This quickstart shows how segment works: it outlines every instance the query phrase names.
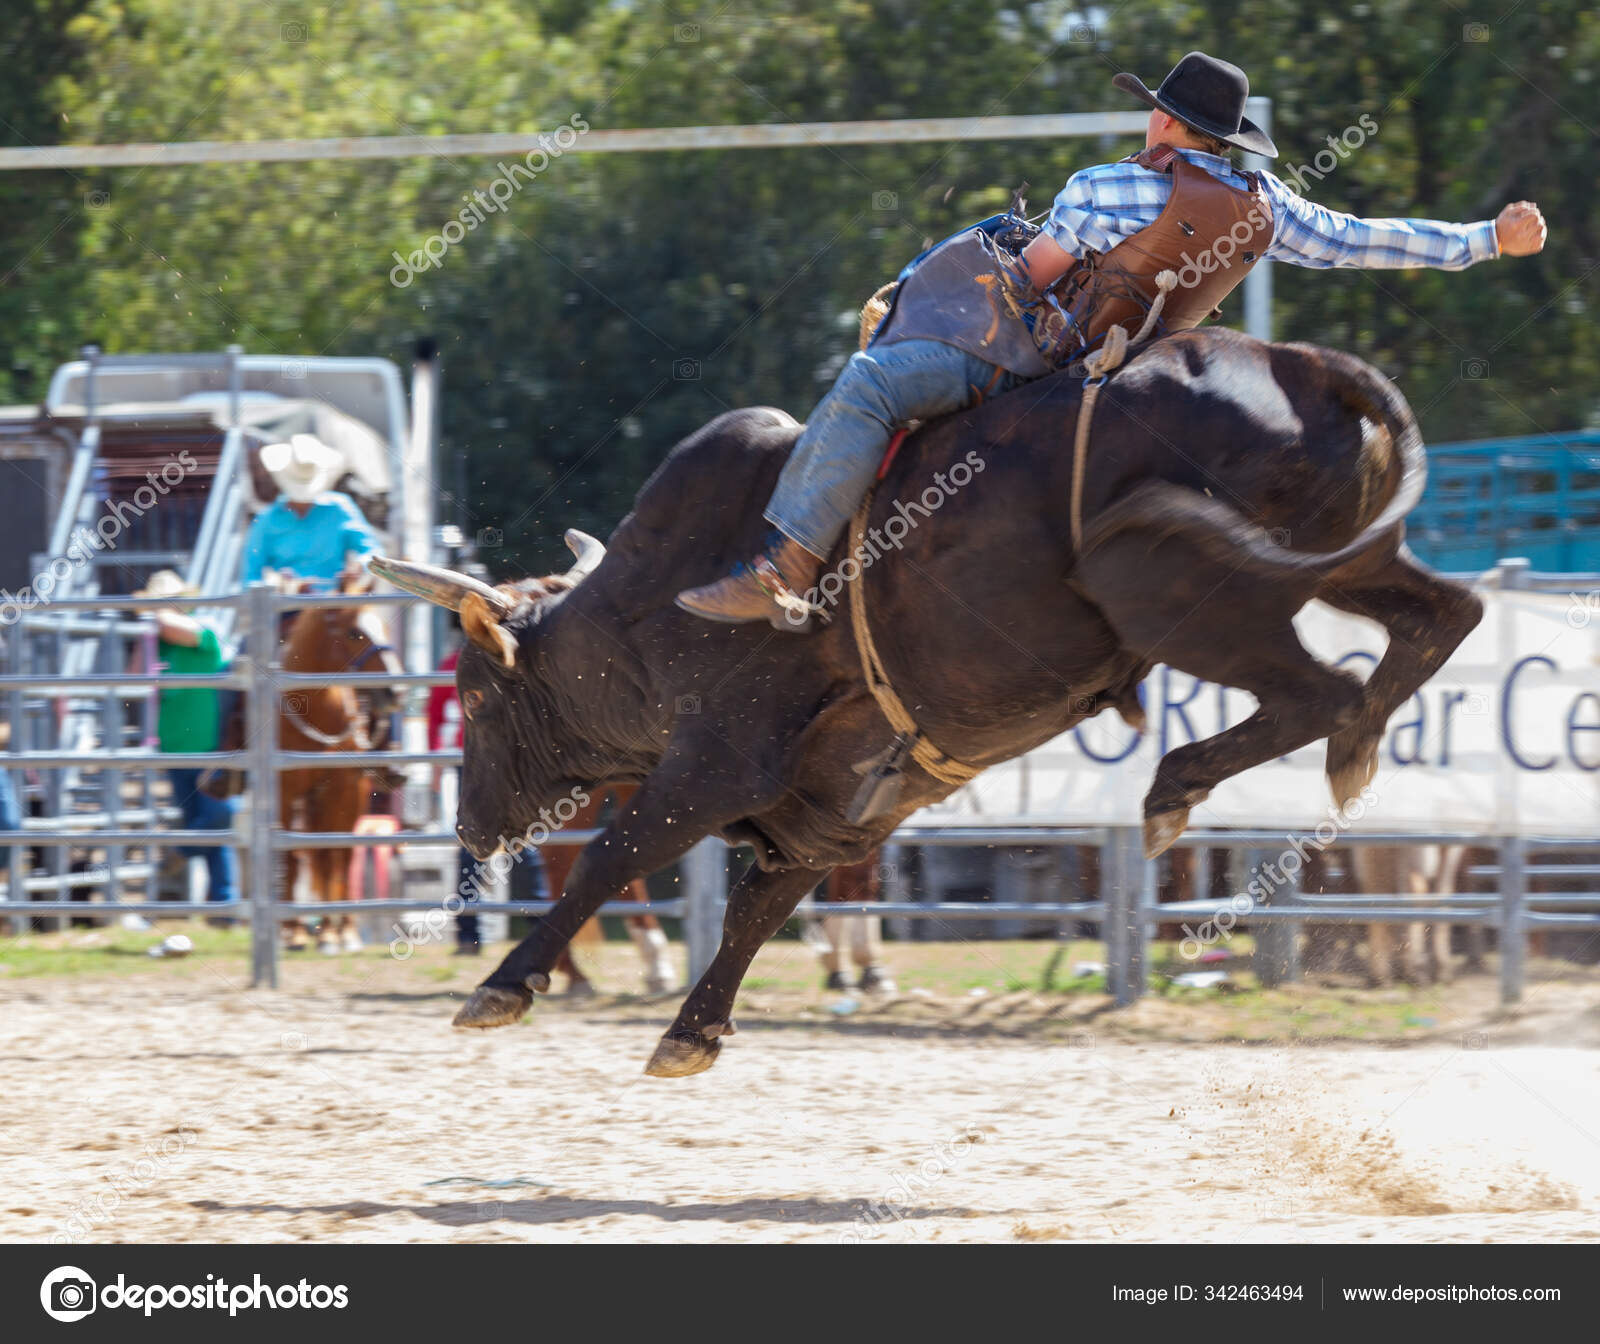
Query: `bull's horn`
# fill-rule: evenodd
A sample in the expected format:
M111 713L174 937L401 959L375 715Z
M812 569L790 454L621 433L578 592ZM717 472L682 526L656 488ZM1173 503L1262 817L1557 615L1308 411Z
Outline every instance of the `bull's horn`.
M367 562L368 569L397 587L453 611L459 611L463 598L470 593L479 595L498 616L508 616L515 606L504 594L474 578L442 568L383 556L371 556Z
M564 541L577 558L577 562L567 573L566 577L577 583L594 571L604 559L606 552L604 544L592 536L577 529L568 529L564 534Z

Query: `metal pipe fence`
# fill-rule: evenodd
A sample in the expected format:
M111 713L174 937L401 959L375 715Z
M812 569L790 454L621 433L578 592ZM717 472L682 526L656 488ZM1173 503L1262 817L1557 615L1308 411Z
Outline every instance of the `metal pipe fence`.
M453 682L450 673L290 674L275 666L275 640L258 638L231 672L206 676L96 673L77 677L19 674L0 676L14 707L28 692L117 700L168 688L236 688L246 694L247 745L240 750L176 754L149 750L25 751L3 758L9 768L139 770L217 765L243 770L249 779L250 813L231 830L199 831L132 824L153 813L131 809L82 816L64 815L0 835L0 846L67 845L108 849L233 846L247 851L249 899L199 903L120 899L116 868L27 878L22 892L100 886L107 901L17 899L14 882L0 912L14 924L37 916L135 914L169 917L249 916L254 984L276 987L281 921L309 914L403 914L440 910L450 899L371 898L348 902L297 902L280 898L283 855L296 849L457 845L451 831L402 831L388 835L287 831L276 813L280 773L312 765L339 768L460 764L460 751L294 752L278 746L279 694L286 689L352 685L430 687ZM1336 845L1456 844L1498 848L1499 863L1468 868L1463 877L1496 877L1500 891L1429 899L1393 894L1306 896L1292 880L1277 885L1274 900L1237 910L1235 898L1156 903L1156 864L1144 857L1139 827L916 825L903 826L890 840L894 846L1092 847L1101 856L1098 899L1052 902L924 902L900 899L819 907L819 911L951 923L1012 918L1097 926L1105 944L1108 988L1120 1006L1146 992L1150 943L1157 924L1217 921L1226 914L1256 931L1263 980L1272 984L1297 974L1296 934L1307 925L1446 922L1498 931L1502 1000L1515 1003L1525 989L1527 936L1544 930L1600 931L1600 892L1529 892L1529 879L1574 880L1600 876L1600 863L1531 864L1529 855L1545 849L1576 850L1596 842L1559 836L1489 838L1459 833L1408 834L1344 833ZM717 949L727 891L727 855L721 840L703 840L682 859L683 897L644 904L607 902L600 914L653 914L682 921L692 979L702 973ZM250 631L276 631L280 612L349 603L349 598L282 594L258 584L239 595L171 599L84 599L53 604L53 608L134 611L161 606L243 607ZM1232 852L1243 877L1293 842L1293 833L1242 830L1188 832L1178 846ZM550 901L473 900L472 913L540 916L555 908ZM554 832L546 843L585 844L599 831ZM150 880L151 864L122 864L123 880ZM373 595L364 604L410 604L405 595Z

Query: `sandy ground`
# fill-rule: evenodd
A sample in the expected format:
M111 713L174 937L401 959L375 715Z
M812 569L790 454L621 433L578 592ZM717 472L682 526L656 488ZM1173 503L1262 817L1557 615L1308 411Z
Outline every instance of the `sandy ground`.
M0 1132L6 1136L0 1239L36 1241L615 1241L1338 1240L1473 1241L1600 1239L1600 1016L1593 988L1545 996L1542 1018L1403 1044L1216 1044L1203 1011L1158 1001L1122 1014L1025 995L923 997L834 1019L814 992L807 1007L753 995L715 1069L691 1080L649 1080L639 1072L676 1001L544 999L523 1026L487 1033L454 1033L447 1023L466 975L436 985L382 961L294 964L276 994L241 989L237 967L188 966L186 975L79 975L0 982L7 1029L0 1051Z

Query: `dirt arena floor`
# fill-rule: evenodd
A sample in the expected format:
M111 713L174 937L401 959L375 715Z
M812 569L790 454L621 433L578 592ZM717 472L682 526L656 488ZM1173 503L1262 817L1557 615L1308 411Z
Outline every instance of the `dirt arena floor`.
M248 991L240 948L158 963L88 932L31 939L86 946L69 968L0 959L0 1131L7 1136L0 1239L33 1241L1041 1241L1592 1240L1600 1237L1600 974L1571 968L1535 984L1523 1011L1499 1014L1492 980L1480 976L1440 991L1357 992L1336 987L1155 997L1119 1013L1101 995L1027 988L1051 949L1038 944L890 945L902 992L881 1004L821 992L813 953L797 942L765 950L738 1013L739 1031L711 1072L685 1081L644 1078L640 1070L677 1002L629 995L542 1000L524 1025L488 1033L452 1032L449 1016L485 966L425 949L403 964L382 954L287 963L279 991ZM606 944L594 959L603 984L638 983L629 948Z

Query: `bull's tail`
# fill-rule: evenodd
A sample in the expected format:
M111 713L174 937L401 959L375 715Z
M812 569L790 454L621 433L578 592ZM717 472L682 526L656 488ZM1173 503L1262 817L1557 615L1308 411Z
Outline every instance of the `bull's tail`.
M1273 542L1265 529L1225 502L1177 483L1159 480L1143 482L1098 515L1086 530L1081 551L1085 555L1117 534L1132 529L1168 536L1185 535L1224 562L1270 573L1313 575L1330 573L1357 558L1388 537L1420 500L1426 483L1426 455L1419 430L1409 406L1394 384L1360 360L1320 349L1319 358L1337 360L1341 366L1336 389L1348 408L1363 419L1363 454L1370 470L1384 474L1388 488L1387 501L1348 544L1330 552L1299 552Z

